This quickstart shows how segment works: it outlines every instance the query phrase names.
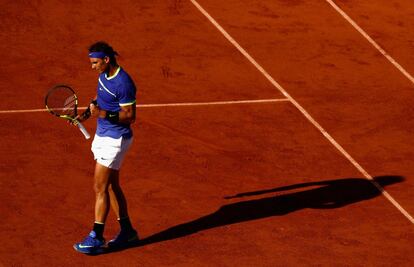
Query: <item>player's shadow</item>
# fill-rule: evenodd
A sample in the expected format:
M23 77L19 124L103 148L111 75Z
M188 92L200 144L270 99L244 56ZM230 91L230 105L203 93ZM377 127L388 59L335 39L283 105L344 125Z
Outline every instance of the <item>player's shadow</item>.
M180 224L167 229L143 239L136 246L140 246L187 236L197 232L226 225L274 216L279 216L303 209L309 208L314 209L332 209L342 207L354 203L370 199L381 195L381 189L391 184L402 182L404 178L400 176L379 176L370 181L364 178L349 178L303 183L259 191L240 193L233 196L224 197L227 199L232 199L255 196L273 193L279 193L279 195L257 199L241 201L225 205L221 207L215 212L186 223ZM293 192L286 191L296 190Z

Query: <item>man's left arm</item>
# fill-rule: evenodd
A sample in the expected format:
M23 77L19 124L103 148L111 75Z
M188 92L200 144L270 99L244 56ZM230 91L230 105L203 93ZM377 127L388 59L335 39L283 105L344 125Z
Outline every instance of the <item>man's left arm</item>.
M125 105L121 106L121 110L119 112L119 122L122 123L131 124L135 122L136 116L136 106L134 102L133 104L129 105Z
M108 111L99 109L99 115L97 115L101 118L104 118L112 122L116 123L131 124L135 122L136 114L136 108L135 101L133 104L125 105L120 106L121 110L117 112Z

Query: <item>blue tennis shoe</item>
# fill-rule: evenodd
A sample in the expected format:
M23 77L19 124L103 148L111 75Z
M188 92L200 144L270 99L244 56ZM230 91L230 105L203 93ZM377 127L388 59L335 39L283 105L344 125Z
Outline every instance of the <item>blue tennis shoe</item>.
M99 239L96 237L96 233L92 230L89 234L82 242L74 244L74 246L73 246L75 250L81 253L88 254L98 254L103 252L104 250L105 244L105 240L103 239Z
M136 230L132 229L128 231L122 231L122 230L118 233L116 237L108 242L108 247L111 248L123 248L137 244L139 240L139 238Z

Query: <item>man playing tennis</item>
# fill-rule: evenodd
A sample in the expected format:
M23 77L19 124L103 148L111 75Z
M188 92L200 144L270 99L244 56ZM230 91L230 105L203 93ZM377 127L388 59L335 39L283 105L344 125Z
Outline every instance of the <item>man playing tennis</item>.
M108 247L124 247L138 240L138 236L131 224L128 214L126 200L119 183L119 172L123 159L133 140L133 135L130 125L135 121L136 107L136 88L132 79L117 63L116 58L118 54L111 46L104 42L97 42L89 47L89 57L92 69L99 71L97 94L96 98L90 105L86 112L78 117L81 122L91 116L97 118L97 130L91 147L96 163L94 177L94 188L96 196L95 205L95 220L93 229L83 241L74 245L75 250L88 254L100 253L106 244L103 235L105 223L109 210L110 205L118 218L121 229L117 236L108 242Z

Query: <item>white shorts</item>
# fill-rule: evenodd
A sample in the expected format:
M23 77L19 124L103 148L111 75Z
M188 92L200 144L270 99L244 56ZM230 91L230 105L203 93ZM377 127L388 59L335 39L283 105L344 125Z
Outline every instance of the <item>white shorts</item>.
M94 155L94 159L100 164L114 170L119 170L125 155L132 143L134 137L128 138L123 137L116 139L109 137L101 137L95 134L92 144L91 149Z

